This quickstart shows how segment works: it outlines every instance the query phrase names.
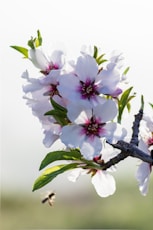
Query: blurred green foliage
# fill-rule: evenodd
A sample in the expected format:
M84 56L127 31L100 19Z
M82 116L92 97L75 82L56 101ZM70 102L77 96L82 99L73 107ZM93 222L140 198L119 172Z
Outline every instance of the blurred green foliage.
M55 202L52 207L47 204L49 203L42 204L41 199L33 193L30 197L23 194L18 194L15 196L7 195L3 194L1 198L1 230L36 229L101 229L152 229L153 197L153 184L151 181L149 193L146 197L143 197L138 190L137 183L133 184L125 181L124 182L117 184L117 190L115 195L105 198L100 198L95 191L90 188L86 190L83 190L83 193L79 192L69 193L61 195L62 193L57 194Z

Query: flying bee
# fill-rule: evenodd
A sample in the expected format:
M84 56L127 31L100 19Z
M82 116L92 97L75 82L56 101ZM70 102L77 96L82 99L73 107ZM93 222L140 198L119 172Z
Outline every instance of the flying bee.
M44 203L46 203L48 200L48 204L51 206L53 206L53 204L55 197L55 193L54 192L50 192L44 199L43 198L41 202Z

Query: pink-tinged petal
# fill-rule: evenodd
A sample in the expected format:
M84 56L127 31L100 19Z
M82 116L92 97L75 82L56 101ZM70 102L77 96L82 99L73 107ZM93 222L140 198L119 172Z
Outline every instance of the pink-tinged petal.
M89 160L93 160L93 158L99 155L102 149L102 144L101 140L97 137L95 136L94 138L90 137L92 138L87 138L82 144L80 147L80 150L82 154L84 157L85 158Z
M136 178L139 184L139 189L141 193L141 194L145 196L147 194L149 185L149 179L151 170L150 169L150 165L148 163L144 162L139 166L139 167L136 173Z
M79 79L75 76L72 74L66 74L68 75L64 75L59 78L59 85L57 87L61 96L64 98L66 98L71 101L76 101L80 99L81 99L81 95L77 92L77 90L79 86Z
M50 59L51 59L54 65L54 67L58 69L58 68L62 68L64 64L64 52L60 50L55 50L52 54Z
M106 100L106 102L95 107L93 109L95 116L100 118L102 120L100 121L104 123L106 122L114 119L117 114L117 108L116 103L112 100Z
M112 175L108 174L106 171L98 170L94 176L93 176L91 181L94 186L96 191L99 196L103 197L107 197L114 194L115 190L116 190L116 186L115 181Z
M91 79L89 80L94 81L97 75L98 71L98 67L96 62L94 58L89 55L85 55L80 57L79 57L77 62L75 72L78 76L80 80L84 82L88 79Z
M81 134L82 128L82 127L75 125L70 125L68 126L64 126L62 129L61 140L65 145L71 148L76 148L80 146L84 140L85 139L85 135Z
M124 128L119 124L111 122L112 123L107 123L104 127L105 133L104 131L104 135L107 141L111 143L115 143L120 140L122 140L126 137L127 133L126 129Z
M68 176L68 180L72 182L76 182L78 178L82 175L88 174L87 173L87 171L81 168L76 168L78 169L73 169Z

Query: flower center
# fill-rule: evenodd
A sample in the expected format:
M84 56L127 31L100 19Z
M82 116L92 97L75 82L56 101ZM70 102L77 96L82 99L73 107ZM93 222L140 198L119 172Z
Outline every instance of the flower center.
M56 95L60 96L58 91L57 86L59 84L50 84L49 89L48 91L44 93L44 96L47 96L54 97L52 96Z
M89 79L87 80L85 81L87 82L80 81L80 85L78 90L81 94L83 99L89 99L89 100L93 97L94 97L99 94L97 90L97 86L94 84L94 80L92 83L90 79Z
M41 73L45 74L43 75L47 75L51 72L50 71L59 69L59 66L56 64L50 63L50 65L45 69L47 70L42 70Z
M92 137L96 136L100 137L100 133L102 130L102 125L103 127L105 123L99 123L98 119L97 119L93 116L92 115L91 119L86 122L86 124L82 125L84 129L83 130L86 135Z
M147 143L149 147L152 146L153 146L153 132L150 134L152 134L151 137L149 137L147 142L149 143Z

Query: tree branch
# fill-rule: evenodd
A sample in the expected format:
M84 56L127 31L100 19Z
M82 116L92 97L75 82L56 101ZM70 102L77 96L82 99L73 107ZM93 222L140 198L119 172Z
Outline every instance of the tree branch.
M113 144L106 142L115 148L120 149L121 151L118 155L111 159L107 162L102 163L101 166L102 169L105 170L113 165L114 165L118 163L123 160L129 156L141 159L141 160L150 164L153 165L153 158L150 154L150 156L141 150L137 147L139 143L138 137L139 131L140 122L143 116L143 108L144 106L143 99L142 97L141 106L141 107L138 114L135 115L135 119L133 123L132 130L133 130L131 139L130 143L128 143L124 141L121 140L116 143L117 144Z

